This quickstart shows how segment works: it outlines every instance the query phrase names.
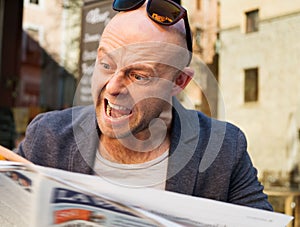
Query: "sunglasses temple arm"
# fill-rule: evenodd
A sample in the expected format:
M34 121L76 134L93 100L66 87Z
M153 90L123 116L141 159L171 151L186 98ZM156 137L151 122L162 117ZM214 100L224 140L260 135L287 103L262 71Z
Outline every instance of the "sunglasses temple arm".
M189 64L192 58L193 50L193 40L192 31L191 31L187 15L185 15L184 20L185 25L186 29L186 33L187 49L188 47L190 57L189 62Z

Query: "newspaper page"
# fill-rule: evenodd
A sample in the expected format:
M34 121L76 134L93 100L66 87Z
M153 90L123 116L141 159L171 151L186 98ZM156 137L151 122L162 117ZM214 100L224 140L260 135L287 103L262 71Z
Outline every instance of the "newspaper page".
M158 223L162 226L215 227L284 227L291 221L293 217L278 213L261 210L207 199L194 197L176 193L160 190L144 188L128 188L113 184L97 176L92 176L33 165L28 166L28 168L38 172L46 179L41 183L40 194L41 197L36 200L42 203L36 207L43 207L36 216L39 220L36 220L37 226L78 226L110 226L160 226ZM116 222L119 225L113 225L112 222L104 222L109 219ZM84 217L79 220L72 217L80 217ZM146 218L140 218L142 213ZM37 222L42 218L43 222ZM94 205L101 204L100 207Z
M68 172L41 167L38 167L41 171L65 180L66 181L88 189L96 193L113 198L121 203L137 207L161 216L184 226L197 227L254 227L282 227L287 225L293 218L293 217L279 213L262 210L243 206L236 205L218 201L190 196L171 192L148 188L128 188L114 184L100 177Z
M155 215L126 206L90 192L84 189L80 189L73 185L67 185L60 179L46 176L32 168L25 169L20 165L11 165L7 162L0 165L0 179L1 184L0 191L1 205L0 227L7 227L15 226L20 227L45 227L49 226L58 227L95 227L106 226L125 227L132 226L141 227L180 226L176 224Z
M19 169L20 168L13 168L9 168L5 170L0 170L0 227L22 226L26 227L32 225L33 217L33 205L32 201L34 200L34 187L36 183L36 174L32 174L31 172L25 172Z
M126 205L135 207L145 212L151 212L164 218L181 225L191 227L254 227L285 227L294 217L279 213L262 210L213 200L195 197L172 192L148 188L128 188L114 184L98 176L94 176L75 173L54 169L37 166L34 166L45 174L62 179L69 184L77 185L78 187L85 188L94 193L111 198L114 200Z

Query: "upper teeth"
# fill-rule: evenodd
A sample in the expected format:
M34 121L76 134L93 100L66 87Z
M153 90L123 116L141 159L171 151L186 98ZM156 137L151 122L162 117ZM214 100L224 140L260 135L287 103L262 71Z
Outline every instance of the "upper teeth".
M108 103L109 107L110 107L117 110L127 110L127 108L122 106L120 106L113 104L108 101Z

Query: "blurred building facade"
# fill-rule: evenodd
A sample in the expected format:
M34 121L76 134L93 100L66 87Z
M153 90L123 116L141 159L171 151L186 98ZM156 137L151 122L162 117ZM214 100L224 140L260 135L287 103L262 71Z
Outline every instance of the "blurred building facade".
M218 107L218 47L219 25L219 5L218 0L181 0L181 4L187 9L191 28L193 35L193 59L190 66L196 71L193 79L182 94L180 94L179 98L186 107L200 110L206 114L213 117L217 117Z
M220 50L219 81L222 92L219 97L219 103L225 103L225 109L219 113L219 117L238 124L246 134L249 144L249 151L255 165L258 169L261 177L264 172L272 171L286 174L298 169L300 164L300 148L299 144L300 138L300 73L298 69L300 56L300 0L288 0L284 1L276 0L259 1L247 0L242 1L228 0L220 0L220 22Z
M44 0L24 0L23 19L22 53L20 79L16 103L16 106L38 106L47 109L59 109L72 105L72 100L78 76L79 48L79 43L81 20L81 1L53 0L54 1Z
M1 99L0 104L1 110L8 110L13 113L12 124L7 124L7 128L3 121L7 122L8 117L4 118L3 111L1 115L0 144L5 144L2 140L6 135L11 134L9 125L14 125L17 135L16 139L25 132L27 125L31 119L41 112L54 109L61 109L72 105L76 85L76 81L79 76L79 66L81 14L82 1L76 0L71 1L65 0L19 0L15 1L7 0L0 0L0 50L1 54L0 61L0 91Z

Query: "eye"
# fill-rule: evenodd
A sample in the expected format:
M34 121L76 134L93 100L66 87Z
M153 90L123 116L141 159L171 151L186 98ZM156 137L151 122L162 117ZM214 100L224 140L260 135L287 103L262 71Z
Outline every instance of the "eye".
M133 71L132 70L129 74L129 76L132 80L137 82L144 83L150 81L151 79L148 75L141 73Z
M100 64L102 67L103 68L107 70L110 70L111 68L111 67L108 63L102 62Z
M133 74L131 75L135 78L134 79L138 80L142 80L146 79L142 76L138 74Z

